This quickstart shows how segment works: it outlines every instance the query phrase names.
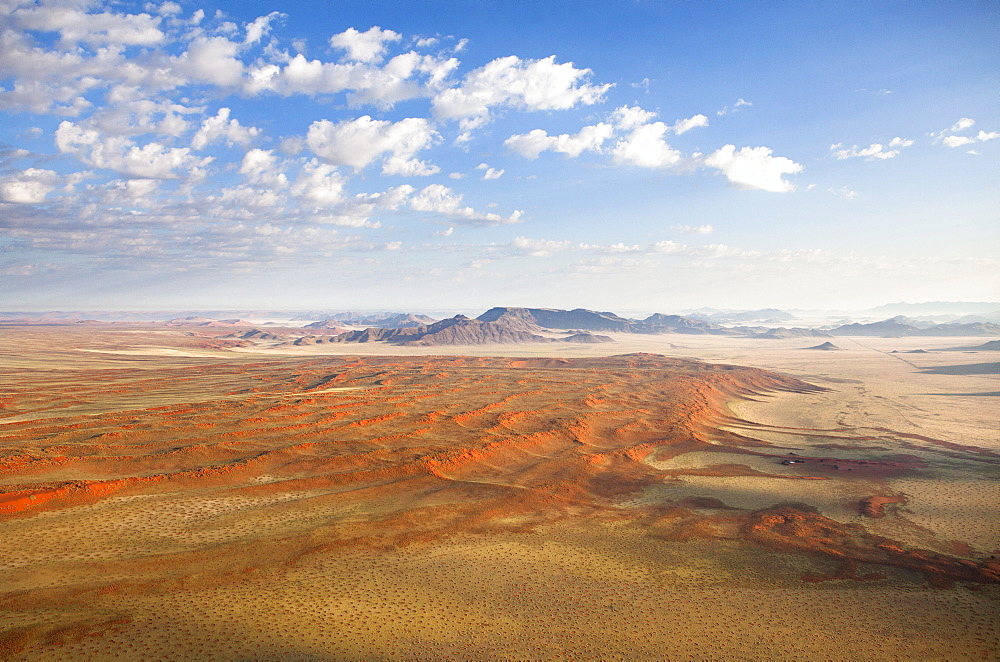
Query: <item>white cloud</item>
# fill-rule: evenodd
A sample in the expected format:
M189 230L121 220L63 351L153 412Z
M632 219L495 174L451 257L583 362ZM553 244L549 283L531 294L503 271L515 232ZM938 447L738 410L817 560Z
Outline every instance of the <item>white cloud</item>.
M31 7L25 2L6 3L7 20L12 24L24 29L46 32L59 32L63 46L70 47L79 42L95 45L137 45L148 46L161 43L165 37L158 27L161 19L147 14L123 14L107 12L91 13L82 10L91 3L83 2L46 2Z
M251 143L261 132L257 127L242 127L237 119L229 119L231 109L224 107L219 109L216 116L204 119L201 127L192 139L191 148L198 150L217 140L225 140L228 145L238 144L244 146Z
M799 173L803 170L803 166L785 157L772 157L772 149L765 147L744 147L737 151L734 145L730 144L703 158L702 162L705 166L718 169L734 184L740 188L757 189L774 192L788 192L794 190L794 185L783 179L782 175Z
M499 179L504 174L505 170L502 169L498 170L489 166L487 163L482 163L475 168L478 170L484 170L483 180L490 180Z
M964 145L971 144L978 142L984 142L995 139L1000 138L1000 132L988 132L980 130L975 136L957 136L953 135L944 137L942 142L946 145L953 148Z
M834 157L839 160L854 158L864 158L868 160L882 160L894 158L900 154L899 149L914 145L914 140L895 137L888 144L889 150L882 143L874 143L866 148L860 148L856 145L845 149L841 143L831 145L830 149Z
M286 175L279 168L277 160L272 150L264 150L255 148L250 150L244 155L239 172L244 175L247 182L254 185L272 188L285 188L288 183Z
M442 119L459 120L463 131L475 128L489 121L490 109L501 106L530 110L564 110L583 104L593 104L601 100L611 85L592 85L586 82L591 73L591 69L576 69L572 63L556 64L554 56L539 60L523 60L514 55L494 60L486 65L467 74L459 86L441 91L433 99L433 109L436 116Z
M316 207L328 207L344 201L344 188L346 180L342 174L333 166L321 163L314 158L302 168L292 188L292 193L295 197Z
M621 165L629 165L650 168L664 168L676 165L681 161L681 153L669 146L663 138L669 127L662 122L656 122L649 124L644 124L637 127L625 138L617 142L612 152L614 163Z
M212 161L212 157L198 158L191 154L189 148L171 148L154 141L140 147L130 140L121 136L102 137L96 130L83 128L69 121L63 121L56 132L56 145L61 153L72 155L87 165L112 170L127 176L156 179L172 179L187 176L199 176L202 168Z
M648 123L656 118L657 114L651 111L647 111L637 106L632 107L626 106L622 106L613 111L610 119L616 127L625 130L631 130Z
M752 102L749 102L742 98L741 97L738 101L731 106L726 106L720 110L715 113L719 116L723 116L731 112L736 112L740 107L747 106L752 106Z
M547 257L551 256L553 252L557 252L571 247L573 242L567 241L558 241L539 239L533 239L522 236L518 236L505 248L516 254L526 255L534 257Z
M701 113L690 118L679 120L671 127L676 136L682 134L694 128L709 126L708 118Z
M350 166L359 171L381 156L387 155L383 165L383 174L409 176L435 174L439 168L413 158L416 153L431 146L439 136L433 129L429 121L422 118L407 118L398 122L374 120L366 115L353 120L346 120L336 123L324 119L313 123L307 132L306 141L310 149L323 160L336 165Z
M221 202L237 213L227 214L224 210L219 210L220 215L231 215L237 217L252 218L254 213L247 210L257 210L277 208L282 206L285 201L284 195L272 189L262 189L244 185L221 189Z
M364 32L359 32L356 28L351 28L330 38L329 42L332 47L347 50L347 57L351 60L368 63L381 61L386 50L385 42L400 41L401 35L391 30L383 30L377 25Z
M952 148L973 144L979 142L984 142L1000 138L1000 132L989 132L981 130L976 134L963 136L957 135L949 135L972 128L976 123L972 118L963 117L957 121L950 127L941 131L936 134L930 134L935 137L935 142L941 142L945 145Z
M146 179L130 179L128 180L119 180L113 183L113 190L119 195L121 199L134 203L141 203L151 206L155 205L156 201L150 198L151 194L157 191L160 185L160 180Z
M975 141L973 138L965 136L959 136L951 135L943 138L943 143L947 146L954 148L960 146L974 143Z
M859 195L858 191L851 190L848 186L844 186L837 189L833 188L829 188L828 191L841 198L848 201L856 199Z
M685 252L687 250L687 246L671 240L661 240L651 245L648 252L663 254L676 254Z
M715 230L711 224L699 225L701 226L679 225L671 226L671 228L680 232L686 235L693 235L697 234L704 235L710 234Z
M35 204L44 202L46 195L58 187L61 182L59 175L55 171L43 169L29 168L28 169L0 176L0 201L9 203L28 204Z
M244 71L244 66L241 60L236 57L240 49L240 45L223 37L198 37L189 46L186 52L172 60L174 69L197 82L208 83L222 87L234 87L241 83Z
M349 105L373 104L381 108L388 108L400 101L427 94L443 85L446 79L459 64L454 58L445 59L427 55L420 55L412 51L394 57L383 66L362 62L329 63L318 60L308 60L301 54L295 55L282 66L275 64L261 64L250 68L244 81L244 89L247 94L254 95L269 91L286 96L294 94L331 94L347 91Z
M954 133L968 129L975 125L975 121L970 118L961 118L948 129L947 129L941 133Z
M246 35L244 39L244 45L250 45L258 42L271 30L271 23L277 19L288 16L277 11L273 11L265 16L260 16L250 23L246 25Z
M410 208L416 211L439 214L461 224L491 226L495 225L520 223L523 212L517 210L507 217L492 213L477 212L472 207L462 206L463 196L440 184L433 184L426 187L414 195L409 202Z
M380 227L380 222L369 220L373 214L380 211L392 211L407 203L415 189L409 185L401 185L381 192L357 194L351 198L345 198L341 203L329 208L316 210L310 217L313 221L321 223L349 227L363 227L376 228Z
M510 136L504 143L507 148L529 159L535 159L544 151L554 151L572 157L577 157L584 151L600 151L602 144L614 134L614 127L605 123L600 123L596 125L583 127L577 134L561 134L557 136L549 136L544 130L536 129L524 134Z

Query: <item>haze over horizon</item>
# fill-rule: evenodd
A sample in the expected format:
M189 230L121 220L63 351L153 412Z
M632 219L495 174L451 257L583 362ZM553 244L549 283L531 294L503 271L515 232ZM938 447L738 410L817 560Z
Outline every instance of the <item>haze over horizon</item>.
M686 2L370 2L121 2L0 0L0 309L478 309L499 305L669 312L705 306L724 308L862 309L898 301L996 301L1000 296L1000 227L996 172L1000 172L999 5L991 2L692 3Z

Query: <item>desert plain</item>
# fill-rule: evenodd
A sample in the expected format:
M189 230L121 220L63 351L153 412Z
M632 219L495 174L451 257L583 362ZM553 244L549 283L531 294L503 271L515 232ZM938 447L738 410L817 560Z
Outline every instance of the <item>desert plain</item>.
M392 660L400 659L985 660L1000 656L1000 415L996 352L974 350L985 338L834 338L835 351L811 350L816 338L755 339L720 336L611 334L615 343L427 347L228 343L217 334L156 326L9 326L0 332L0 658L15 660Z

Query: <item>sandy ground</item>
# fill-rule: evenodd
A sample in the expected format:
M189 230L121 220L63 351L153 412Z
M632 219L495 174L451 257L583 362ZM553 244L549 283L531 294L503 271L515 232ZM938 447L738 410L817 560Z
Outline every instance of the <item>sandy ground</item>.
M722 337L617 335L611 344L412 348L370 345L230 348L174 330L146 334L77 328L0 329L0 657L19 660L379 659L996 660L1000 646L998 466L1000 459L995 353L949 350L981 344L986 338L833 338L841 351L805 350L825 339L755 340ZM635 352L768 369L802 381L752 370L703 369L694 364L647 357L595 360ZM882 498L866 515L863 501Z

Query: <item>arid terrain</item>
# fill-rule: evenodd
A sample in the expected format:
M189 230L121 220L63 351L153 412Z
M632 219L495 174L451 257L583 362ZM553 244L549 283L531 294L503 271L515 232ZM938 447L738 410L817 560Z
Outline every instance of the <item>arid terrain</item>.
M16 660L362 660L399 659L985 660L1000 656L1000 392L995 351L974 350L988 338L941 337L756 339L706 335L607 333L615 342L420 347L329 343L296 346L262 339L235 342L227 329L188 330L163 326L5 326L0 330L0 658ZM836 350L812 350L827 339Z

